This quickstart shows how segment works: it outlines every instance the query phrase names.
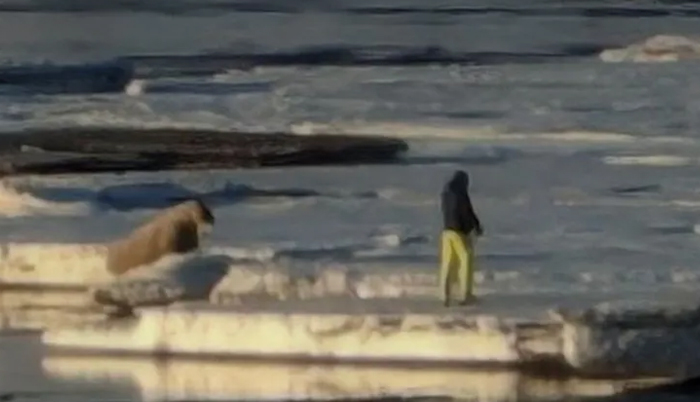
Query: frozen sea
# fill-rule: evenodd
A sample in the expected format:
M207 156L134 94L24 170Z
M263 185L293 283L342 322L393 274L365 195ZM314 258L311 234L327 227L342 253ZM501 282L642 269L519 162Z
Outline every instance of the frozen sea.
M365 166L20 178L7 183L0 195L0 240L70 242L105 240L127 233L169 194L216 191L240 184L266 190L304 189L316 193L306 196L232 197L213 205L218 224L206 246L225 248L237 256L301 266L340 265L368 271L387 270L419 278L435 271L439 228L438 193L453 169L467 168L472 176L472 198L487 232L478 244L477 293L487 300L516 296L524 315L546 303L571 305L600 301L696 300L700 284L700 79L697 60L661 63L606 63L598 56L603 50L624 47L656 35L700 36L700 5L681 1L625 1L269 0L140 0L136 1L10 0L0 2L0 56L9 64L0 71L0 131L9 132L32 127L189 127L260 132L376 134L406 138L411 148L399 164ZM259 376L273 379L268 388L226 387L226 381L250 382L250 372L235 366L160 365L149 361L83 361L46 357L32 338L4 335L0 338L0 394L19 400L241 400L334 395L293 388L323 383L324 369L255 366ZM511 401L533 397L516 374L430 372L426 374L364 372L340 375L374 389L402 390L393 378L401 378L470 401ZM49 62L79 64L116 61L133 66L134 76L121 92L74 91L41 93L33 83L7 89L9 65ZM417 281L414 298L432 297ZM31 78L34 70L20 66L21 76Z

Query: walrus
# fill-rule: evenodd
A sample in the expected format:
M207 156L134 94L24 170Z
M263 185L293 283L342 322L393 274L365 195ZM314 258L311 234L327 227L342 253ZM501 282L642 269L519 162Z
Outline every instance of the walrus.
M107 257L107 270L115 275L121 275L139 266L152 263L169 254L182 254L198 249L201 235L211 229L215 220L211 211L200 199L193 199L166 209L135 230L126 238L108 244Z

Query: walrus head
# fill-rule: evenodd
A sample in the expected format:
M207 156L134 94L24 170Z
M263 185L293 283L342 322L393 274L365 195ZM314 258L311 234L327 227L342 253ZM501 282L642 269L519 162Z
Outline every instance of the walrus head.
M193 199L183 204L183 207L187 209L193 220L197 225L197 230L200 236L208 234L212 231L213 226L215 222L215 219L210 209L199 199Z

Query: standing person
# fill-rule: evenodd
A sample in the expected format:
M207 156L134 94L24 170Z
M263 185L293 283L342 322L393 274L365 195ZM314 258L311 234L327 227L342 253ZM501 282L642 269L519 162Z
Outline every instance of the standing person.
M474 299L473 290L474 261L473 236L480 236L484 233L481 224L473 208L468 191L469 183L469 176L464 170L457 170L445 186L442 193L443 230L441 236L441 256L440 283L443 301L445 306L449 306L451 285L454 279L454 275L457 274L461 289L461 304L466 304ZM454 256L459 264L456 273L452 267Z

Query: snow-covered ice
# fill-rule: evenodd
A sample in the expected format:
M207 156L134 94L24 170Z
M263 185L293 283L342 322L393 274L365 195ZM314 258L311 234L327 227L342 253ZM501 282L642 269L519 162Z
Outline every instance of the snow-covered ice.
M17 243L9 242L2 244L2 259L0 263L0 276L3 284L15 285L31 285L84 286L88 284L104 282L111 280L113 276L105 269L106 253L106 247L100 244Z
M490 362L511 363L519 360L515 345L515 335L497 326L480 325L478 320L473 326L458 319L441 319L428 315L389 316L354 314L310 314L302 312L273 312L235 313L227 309L192 305L185 307L171 307L166 310L150 308L140 310L138 321L112 324L98 324L94 327L56 330L44 333L44 341L47 345L106 351L201 354L332 359L336 360L417 361Z

